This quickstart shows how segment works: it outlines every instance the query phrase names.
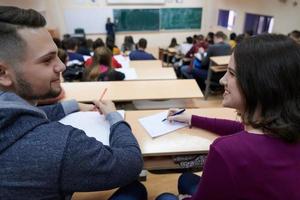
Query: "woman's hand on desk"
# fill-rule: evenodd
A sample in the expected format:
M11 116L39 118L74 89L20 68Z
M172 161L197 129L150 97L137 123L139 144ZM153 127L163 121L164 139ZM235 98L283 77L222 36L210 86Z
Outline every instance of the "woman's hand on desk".
M116 110L115 104L111 101L107 100L103 101L103 100L101 101L94 101L95 106L96 106L101 114L107 115L108 113L115 112Z
M181 113L183 114L173 115L182 109L177 109L171 108L171 110L170 108L167 116L167 120L171 122L175 121L189 124L190 126L191 122L191 119L192 115L186 112Z

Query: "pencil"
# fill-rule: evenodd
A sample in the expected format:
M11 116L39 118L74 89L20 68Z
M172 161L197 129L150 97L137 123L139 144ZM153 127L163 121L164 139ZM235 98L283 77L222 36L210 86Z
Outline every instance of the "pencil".
M107 90L107 89L106 87L100 97L99 101L102 101L103 98Z

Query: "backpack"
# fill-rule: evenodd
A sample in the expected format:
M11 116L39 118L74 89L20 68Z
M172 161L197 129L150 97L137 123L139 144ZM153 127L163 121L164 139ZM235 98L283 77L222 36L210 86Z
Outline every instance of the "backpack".
M81 62L77 60L73 60L68 62L66 68L64 72L62 72L62 75L66 83L67 82L78 81L82 81L84 77L85 72L85 68L82 62Z

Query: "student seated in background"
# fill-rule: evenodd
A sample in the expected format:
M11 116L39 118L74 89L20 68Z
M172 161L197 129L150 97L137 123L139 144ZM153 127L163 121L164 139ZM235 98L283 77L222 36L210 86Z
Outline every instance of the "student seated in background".
M121 47L121 51L125 53L126 52L130 52L136 50L136 44L135 44L132 36L125 36L124 41L124 42Z
M227 36L221 31L217 31L214 37L214 44L209 46L207 50L207 55L203 58L202 62L202 66L206 69L208 68L210 60L210 57L215 56L219 56L230 55L231 51L231 49L230 45L225 42Z
M99 47L104 47L105 45L102 39L101 38L97 38L94 42L92 46L93 46L93 47L94 52L96 48L97 49ZM112 58L112 62L111 66L114 68L121 68L122 66L113 56ZM92 62L92 57L90 58L88 58L85 63L85 66L87 69L91 67L93 60Z
M117 81L124 80L125 76L122 72L119 72L115 70L111 67L112 59L113 56L111 50L105 47L100 47L96 49L95 48L94 54L92 58L92 64L88 72L86 80L89 81Z
M236 45L238 44L246 38L248 38L244 35L246 34L240 34L238 35L237 35L236 39L235 37Z
M141 38L138 42L138 49L134 51L132 51L129 55L130 60L155 60L156 58L151 54L146 52L145 50L147 46L147 40L143 38Z
M195 55L202 52L202 53L206 51L208 47L208 43L204 40L204 36L203 35L199 35L195 37L195 41L193 46L192 47L187 53L185 57L190 58L191 60L191 62L180 67L180 70L183 77L188 79L192 79L193 77L192 71L195 66L194 63L196 62L200 62L200 60L197 61Z
M183 54L181 55L186 55L190 50L193 46L193 38L191 37L187 37L186 40L186 42L182 43L179 48L179 53Z
M168 52L177 53L179 49L179 44L177 42L176 38L172 38L170 43L168 47ZM172 60L176 61L172 58L174 58L174 56L168 56L169 61L167 62L173 62ZM165 58L164 60L166 60Z
M195 40L193 45L191 49L186 53L186 57L188 57L193 58L195 53L198 53L201 48L202 50L202 52L207 50L208 48L208 44L205 40L203 35L199 34L201 35L197 35L194 40Z
M86 38L80 37L82 38L78 38L78 42L79 42L78 44L78 48L76 52L82 55L89 56L91 56L91 52L87 45L87 42Z
M232 51L231 46L225 42L226 38L226 35L221 31L219 31L215 34L214 39L214 44L209 46L206 53L206 56L202 55L203 59L201 61L201 68L193 68L192 71L193 76L197 82L200 88L203 90L205 89L205 81L207 78L208 70L210 62L210 57L215 56L221 56L230 55ZM218 80L223 76L223 72L219 74L213 74L216 76L212 77L217 80Z
M287 35L294 40L299 44L300 44L300 31L299 30L296 30L292 31L292 32Z
M65 45L67 53L68 53L69 61L69 62L76 61L81 62L79 63L84 63L84 58L82 54L77 53L79 43L78 39L74 38L71 37L66 40L64 45Z
M187 55L187 54L193 46L193 38L189 36L189 37L186 38L186 42L183 43L178 46L178 55L174 57L172 62L173 64L174 69L176 73L177 77L182 77L182 75L180 71L180 67L184 65L189 65L191 61L191 59L185 56Z
M233 49L236 45L237 44L236 39L237 36L236 33L232 32L234 33L231 33L229 38L231 39L228 41L228 43L231 47Z
M109 34L106 39L106 47L110 49L112 51L113 55L117 55L121 54L121 52L119 48L115 45L115 41Z
M122 118L111 101L94 101L95 105L80 104L74 100L48 106L36 107L37 100L59 96L62 89L59 78L65 66L57 56L57 48L45 26L46 22L41 14L32 9L26 10L14 7L0 6L0 113L1 122L0 127L1 132L0 149L0 199L69 199L75 191L95 191L106 190L122 186L126 186L115 194L112 199L146 199L145 189L139 182L131 183L137 179L143 165L143 160L139 146L129 126ZM75 111L92 111L95 107L103 113L110 124L110 146L105 146L94 138L89 137L81 130L61 124L57 121Z
M205 40L209 45L213 45L214 43L214 38L215 34L212 32L208 32L207 36L206 36Z
M177 42L176 38L172 38L170 43L168 47L169 48L177 48L179 46Z
M253 199L257 200L274 199L283 199L296 200L300 199L299 187L300 181L300 174L299 169L300 161L300 86L298 78L300 74L300 47L291 39L284 35L266 34L246 39L236 46L230 60L226 74L220 81L225 87L223 106L236 109L241 118L242 123L235 121L209 118L187 114L172 116L176 109L170 109L168 120L181 122L216 133L222 136L215 140L210 148L203 172L202 177L189 173L183 174L179 179L179 193L189 195L184 199L199 200L224 200ZM178 199L174 194L163 194L157 200L167 200Z

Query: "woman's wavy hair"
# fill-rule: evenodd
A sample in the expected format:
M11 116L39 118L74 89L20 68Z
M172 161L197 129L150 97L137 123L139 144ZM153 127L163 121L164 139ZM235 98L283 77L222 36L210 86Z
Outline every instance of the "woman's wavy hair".
M266 133L272 135L290 143L298 142L300 137L300 46L290 38L286 36L278 34L264 34L245 39L235 47L234 53L234 57L236 65L236 72L238 81L245 97L245 111L242 116L243 122L250 125L255 128L260 128ZM259 112L259 118L254 117L257 111Z
M94 50L94 54L92 58L92 63L87 79L91 81L96 81L99 75L100 75L99 66L99 65L103 65L109 68L108 70L111 70L111 66L112 58L113 55L110 49L106 47L99 47Z

